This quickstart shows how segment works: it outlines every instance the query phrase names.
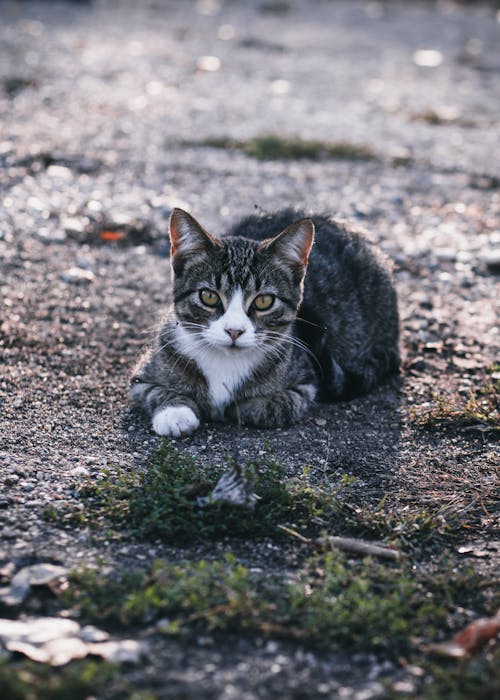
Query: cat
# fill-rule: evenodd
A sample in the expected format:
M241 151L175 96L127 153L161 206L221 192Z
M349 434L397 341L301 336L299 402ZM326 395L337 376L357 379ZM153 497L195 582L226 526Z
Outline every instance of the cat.
M171 261L174 304L151 349L141 358L132 379L131 398L151 415L153 431L163 436L180 437L194 432L203 420L223 420L267 428L285 427L300 420L314 400L327 401L346 399L365 394L399 369L399 325L396 293L383 259L361 234L349 230L324 215L305 218L303 213L290 209L271 214L249 216L238 223L222 238L207 232L189 213L175 208L170 217Z

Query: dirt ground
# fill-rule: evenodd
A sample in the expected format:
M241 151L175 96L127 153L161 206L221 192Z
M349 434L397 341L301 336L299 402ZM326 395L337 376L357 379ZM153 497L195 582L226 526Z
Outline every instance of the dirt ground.
M96 538L89 528L62 527L45 519L46 507L79 503L78 485L103 473L144 469L159 443L143 417L130 408L126 393L131 369L169 300L167 220L172 207L183 206L213 232L221 232L241 214L292 205L313 212L328 212L357 225L392 258L400 303L403 361L401 378L365 397L348 403L318 406L299 427L267 432L207 424L191 438L173 441L178 449L217 463L237 444L244 458L270 448L291 478L308 465L330 480L345 474L356 478L357 499L376 505L384 495L399 518L414 507L471 514L471 521L451 548L462 547L464 564L498 575L500 544L495 538L495 491L498 487L498 444L488 420L459 413L475 392L498 379L499 344L500 192L499 186L500 24L493 4L304 1L95 2L1 2L0 7L0 218L1 312L0 558L2 566L50 562L70 568L86 565L145 568L158 558L170 560L210 558L231 550L245 566L285 571L297 556L297 542L222 540L189 547L150 541ZM188 642L154 634L142 665L122 670L130 691L157 698L372 698L423 694L421 682L393 658L314 650L287 640L246 635L199 636ZM344 158L257 159L239 149L206 147L207 138L243 142L268 134L347 146ZM419 425L437 403L436 394L450 398L446 430L430 430ZM418 549L420 563L439 553L438 544ZM355 158L355 146L363 146L371 157Z

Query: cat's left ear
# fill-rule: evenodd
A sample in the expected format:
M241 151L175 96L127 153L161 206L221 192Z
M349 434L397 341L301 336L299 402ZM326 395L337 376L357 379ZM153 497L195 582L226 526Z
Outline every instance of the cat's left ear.
M306 266L308 261L309 254L314 240L314 222L310 219L303 219L290 225L274 238L263 241L259 247L262 250L266 249L281 257L286 259L296 266Z

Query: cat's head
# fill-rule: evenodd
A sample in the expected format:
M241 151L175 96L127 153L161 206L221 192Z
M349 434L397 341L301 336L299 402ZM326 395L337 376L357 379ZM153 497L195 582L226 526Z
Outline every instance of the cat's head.
M304 278L309 254L314 238L314 223L309 219L303 219L289 226L274 237L260 242L238 237L219 238L205 231L195 219L181 209L174 209L170 219L171 259L172 264L174 305L177 318L185 330L208 347L226 348L229 353L267 347L280 344L289 332L302 300Z

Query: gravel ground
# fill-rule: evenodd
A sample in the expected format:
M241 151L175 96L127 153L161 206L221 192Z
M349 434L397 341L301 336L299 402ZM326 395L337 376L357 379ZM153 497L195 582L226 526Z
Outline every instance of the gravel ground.
M60 530L41 518L45 505L75 500L74 484L109 467L141 468L158 442L143 418L129 408L126 395L131 367L168 301L167 216L174 206L184 207L215 232L252 210L292 205L356 222L394 261L401 311L404 366L401 380L351 403L319 406L301 426L264 435L291 475L311 461L327 474L351 473L374 498L391 490L425 499L456 497L463 479L474 481L477 490L492 488L498 456L491 441L455 433L437 435L414 428L409 409L429 403L433 391L455 391L466 398L498 356L500 209L499 170L500 24L490 4L294 1L279 3L203 0L199 2L3 2L0 6L0 189L1 320L0 557L3 562L55 561L70 566L102 558L124 565L164 558L211 556L225 545L179 551L158 543L96 544L86 530ZM143 669L129 671L132 686L150 688L162 698L336 697L366 699L382 696L381 675L397 682L402 672L385 660L343 658L265 640L222 640L188 647L160 638ZM378 157L371 161L258 161L238 152L194 145L211 136L244 139L268 133L369 146ZM262 449L262 434L213 424L176 445L202 458L220 459L237 440L244 456ZM233 545L245 563L272 558L283 568L290 553L269 542ZM432 468L447 464L449 481L436 484ZM119 241L103 241L102 231L119 232Z

